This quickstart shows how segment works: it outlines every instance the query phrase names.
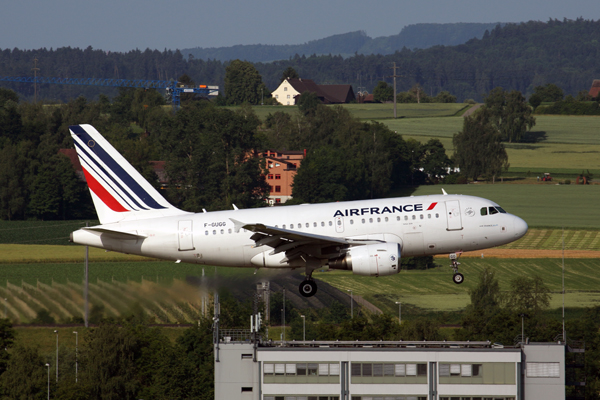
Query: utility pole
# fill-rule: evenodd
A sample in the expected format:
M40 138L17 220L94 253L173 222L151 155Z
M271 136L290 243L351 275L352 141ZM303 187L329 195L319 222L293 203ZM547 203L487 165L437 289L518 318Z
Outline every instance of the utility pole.
M394 71L392 76L393 78L393 88L394 94L393 92L394 112L394 119L398 118L397 117L397 93L396 78L401 76L396 74L396 68L397 70L396 62L394 62L393 71Z
M32 69L34 72L34 104L37 104L37 71L41 70L37 67L38 58L34 58L34 68Z

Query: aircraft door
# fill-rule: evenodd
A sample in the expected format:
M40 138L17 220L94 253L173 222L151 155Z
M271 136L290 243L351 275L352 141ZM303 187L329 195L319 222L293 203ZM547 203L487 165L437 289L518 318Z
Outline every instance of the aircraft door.
M190 220L186 220L182 221L179 221L178 228L178 237L179 251L194 250L193 240L193 236L192 221Z
M335 224L335 228L337 233L343 233L344 231L344 224L343 217L336 217L334 222Z
M460 205L458 200L445 201L446 208L447 226L447 230L463 230L461 216Z

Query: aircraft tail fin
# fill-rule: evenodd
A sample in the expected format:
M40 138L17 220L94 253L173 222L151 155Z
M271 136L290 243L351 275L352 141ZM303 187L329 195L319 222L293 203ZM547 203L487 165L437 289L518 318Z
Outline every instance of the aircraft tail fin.
M82 168L101 224L113 223L128 220L142 219L173 215L187 214L187 212L178 209L173 206L148 182L141 175L92 125L83 124L69 127Z

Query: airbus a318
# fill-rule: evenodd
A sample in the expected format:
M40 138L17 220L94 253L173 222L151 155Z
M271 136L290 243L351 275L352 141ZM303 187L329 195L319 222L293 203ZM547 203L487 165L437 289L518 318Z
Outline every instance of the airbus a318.
M304 297L314 296L318 289L312 275L314 271L327 269L348 270L355 274L367 276L382 276L398 274L402 256L449 254L452 262L454 283L461 284L465 278L458 271L457 254L503 245L519 239L527 232L528 226L523 219L508 213L492 201L478 197L446 194L291 206L244 209L198 213L186 212L173 206L125 160L95 128L88 124L69 127L101 225L79 229L71 234L71 242L113 251L181 262L231 267L304 269L306 277L298 289Z

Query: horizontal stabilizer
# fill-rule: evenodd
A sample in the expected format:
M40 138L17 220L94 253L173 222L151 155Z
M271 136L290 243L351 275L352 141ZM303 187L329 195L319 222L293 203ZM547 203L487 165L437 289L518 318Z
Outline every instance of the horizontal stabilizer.
M82 230L88 231L94 233L98 233L111 235L121 237L125 237L129 239L143 239L148 236L136 234L138 232L127 232L109 229L101 227L83 227Z

